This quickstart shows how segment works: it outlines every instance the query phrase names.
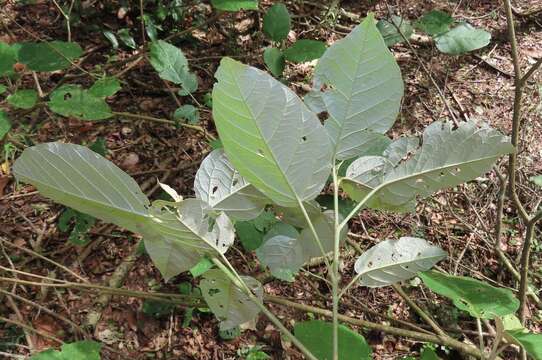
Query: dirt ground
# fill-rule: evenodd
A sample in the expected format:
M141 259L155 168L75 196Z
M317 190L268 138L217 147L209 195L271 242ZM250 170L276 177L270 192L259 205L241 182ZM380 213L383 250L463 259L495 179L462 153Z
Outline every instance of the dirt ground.
M193 196L193 178L202 158L210 151L209 134L217 136L209 109L200 113L204 132L121 116L101 122L86 122L58 116L42 107L34 111L14 114L14 128L8 140L15 148L1 159L7 165L0 169L0 237L20 247L29 248L65 266L94 284L105 284L138 242L138 236L98 221L90 232L88 246L73 246L56 224L64 208L37 194L32 187L16 183L8 168L26 146L55 140L87 145L103 137L108 151L108 158L132 175L152 199L162 195L156 180L169 184L185 197ZM210 312L196 311L186 325L185 310L177 306L160 317L145 315L141 298L113 296L101 313L101 318L93 331L85 328L89 315L98 310L98 296L73 289L47 289L30 285L17 287L16 294L32 302L17 301L18 316L4 296L0 302L0 315L18 321L68 342L89 336L106 344L102 359L237 359L237 351L258 343L273 359L302 359L300 353L289 343L281 339L278 330L264 317L234 340L223 340L218 333L217 321ZM501 1L482 0L460 1L388 1L392 11L412 21L431 9L441 9L492 34L490 46L463 56L443 55L428 41L412 41L412 49L402 43L391 48L399 62L406 86L401 115L389 135L418 134L430 123L452 117L422 65L428 69L460 121L470 118L483 120L506 133L510 134L514 86L512 62ZM363 250L383 239L411 235L423 237L447 250L450 257L439 265L447 271L514 288L518 286L500 262L493 249L498 179L493 171L475 181L447 190L419 203L415 213L403 215L365 210L351 226L350 240ZM130 27L137 43L142 45L137 1L126 1L128 12L120 17L121 1L90 1L92 7L71 30L73 39L86 51L79 65L89 72L99 67L122 80L122 90L108 101L113 110L169 119L178 105L147 60L132 62L138 51L122 47L115 51L96 25L112 29ZM263 69L262 51L268 44L261 32L263 12L228 13L171 41L182 49L200 80L195 97L202 104L214 83L213 75L222 56L231 56ZM294 20L289 42L299 37L324 40L330 45L356 24L355 16L364 17L370 10L381 18L389 13L384 1L343 1L336 18L326 13L327 2L286 1ZM7 0L0 9L0 41L9 42L67 39L66 25L54 2L38 0L32 5ZM529 178L542 172L542 71L527 86L524 105L524 126L521 134L519 194L530 210L542 199L542 191L530 183ZM420 319L391 288L373 289L354 287L341 306L341 312L352 317L379 322L389 321L361 308L421 325ZM407 291L449 330L465 329L458 339L476 344L476 322L454 310L452 304L413 285ZM321 307L331 308L330 292L324 283L301 273L293 284L270 279L264 286L266 293ZM124 281L124 288L145 291L178 291L177 284L195 281L188 275L180 275L165 284L147 255L139 256ZM374 359L394 359L417 354L423 343L358 327L373 348ZM526 68L542 55L542 12L534 16L517 17L521 64ZM14 247L2 246L1 266L10 267L6 255L18 270L74 281L78 280L42 259ZM518 258L524 230L513 207L505 203L505 230L499 246L514 263ZM0 322L0 352L25 355L30 352L22 328ZM163 24L165 35L173 26L185 30L212 17L211 7L198 1L188 1L186 16L179 24ZM45 92L63 82L89 85L93 80L74 67L66 71L38 76ZM227 253L241 273L257 277L264 275L254 255L237 244ZM287 64L285 81L301 95L306 91L315 64ZM538 290L542 276L542 237L537 229L533 253L533 287ZM343 283L349 282L357 252L347 244L342 261ZM269 305L288 326L308 316L285 307ZM529 326L535 332L542 331L542 314L531 305ZM36 350L57 344L46 337L30 333ZM542 5L540 0L516 1L518 12ZM459 359L455 352L438 351L442 359ZM27 89L35 85L31 75L22 78ZM50 310L74 323L59 320L44 310ZM324 268L315 267L310 271L324 273ZM273 2L261 1L262 10ZM504 358L514 359L512 350Z

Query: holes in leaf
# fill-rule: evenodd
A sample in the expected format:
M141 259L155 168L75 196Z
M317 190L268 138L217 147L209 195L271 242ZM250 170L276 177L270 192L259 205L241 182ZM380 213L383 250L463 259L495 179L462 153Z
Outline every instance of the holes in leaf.
M235 187L239 182L239 181L236 177L233 181L232 185Z
M440 172L440 177L444 177L445 175L445 173L444 172Z
M264 153L262 149L258 149L258 155L262 157L264 157Z
M303 141L301 142L306 142L307 140L307 136L302 136L301 140Z
M210 288L208 292L209 296L213 296L221 292L219 291L221 290L214 288ZM212 280L211 283L214 283L214 280Z
M423 183L424 181L424 179L422 178L418 178L414 181L419 184L419 183Z
M69 93L65 93L63 97L64 100L66 101L72 98L72 97L71 93L67 92Z
M369 268L373 266L373 262L371 261L367 264Z
M218 186L215 185L212 189L212 194L214 195L218 189Z
M458 167L454 168L456 169L451 170L451 174L455 176L457 176L461 171L462 170Z

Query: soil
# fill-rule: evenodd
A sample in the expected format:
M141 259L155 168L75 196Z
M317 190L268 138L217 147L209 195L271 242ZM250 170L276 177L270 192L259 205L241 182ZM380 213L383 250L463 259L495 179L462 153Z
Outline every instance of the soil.
M199 110L202 131L120 116L97 123L61 117L42 107L33 111L12 113L13 130L3 144L10 143L14 150L0 158L4 164L0 169L0 238L18 247L28 248L72 270L93 284L107 284L111 276L140 240L138 236L98 221L88 234L89 244L77 247L68 241L69 233L60 232L57 221L65 208L39 195L31 186L16 183L8 168L26 146L53 140L86 145L104 139L110 160L132 175L153 200L164 195L155 181L167 183L185 197L194 196L192 185L199 163L211 149L210 139L217 136L209 107ZM191 319L185 322L185 309L176 306L158 318L143 313L143 298L113 296L102 311L97 305L98 295L73 289L58 289L19 284L14 292L33 303L15 300L18 315L5 297L0 297L0 316L24 323L43 334L29 333L36 352L59 344L41 335L48 334L67 342L89 337L103 343L102 359L237 359L238 351L257 344L274 359L302 359L301 355L264 316L233 340L223 340L218 332L218 322L210 312L195 310ZM489 46L462 56L442 55L430 41L412 41L412 49L402 43L393 47L405 81L405 94L401 114L389 135L394 138L402 134L420 134L426 126L437 120L452 121L451 115L423 67L427 68L443 93L457 120L480 119L508 134L511 130L514 83L504 10L500 2L486 0L450 1L389 1L390 10L411 21L436 8L452 13L456 20L468 22L493 34ZM472 182L444 191L418 203L416 212L408 215L364 210L352 224L350 240L365 250L383 239L417 235L443 247L450 256L439 265L451 273L468 276L515 289L517 284L493 251L495 218L499 181L494 171ZM134 63L148 39L141 34L138 1L80 1L86 7L72 25L71 36L85 51L79 66L88 72L116 75L122 83L122 90L107 100L113 110L170 119L178 103L195 104L191 97L172 97L170 90L145 59ZM222 56L231 56L264 70L262 55L264 47L270 45L261 32L263 11L273 2L260 0L262 11L227 13L206 23L215 14L208 3L188 0L184 17L176 23L170 19L163 22L160 36L202 25L170 40L182 49L200 82L194 100L203 104L213 85L215 71ZM26 1L5 1L0 12L0 40L8 43L68 38L66 23L53 1L38 0L29 5ZM542 70L527 85L523 105L524 113L519 172L519 194L527 209L537 209L542 193L529 179L542 172ZM326 2L286 1L289 10L294 16L289 42L299 38L320 39L331 45L358 22L334 9L326 17ZM355 286L341 306L341 312L355 318L381 322L387 320L362 310L360 304L378 313L419 324L423 323L392 288L370 289ZM413 284L404 284L409 294L445 327L456 331L459 340L477 345L476 322L453 309L452 303ZM293 284L267 278L265 293L324 308L331 308L331 293L324 282L301 272ZM185 273L165 283L146 254L139 256L123 282L123 288L142 291L178 292L178 285L187 282L197 287L198 280ZM42 259L12 246L2 246L1 265L44 276L78 282L75 277ZM542 12L529 16L517 16L517 32L522 68L526 69L542 55ZM423 343L357 327L371 345L375 359L397 359L420 352ZM512 205L506 202L501 250L514 262L518 258L525 230ZM26 356L30 349L22 328L0 321L0 352ZM91 86L92 78L74 66L66 71L38 74L39 84L46 94L63 82ZM264 274L253 253L236 243L227 254L240 273L263 278ZM287 64L284 82L301 95L309 88L314 63ZM389 14L385 1L341 1L341 8L362 18L371 10L379 19ZM129 28L139 48L133 49L121 45L115 50L99 29ZM297 321L309 319L308 315L280 305L269 306L289 328ZM533 288L539 289L542 241L538 228L532 256ZM352 246L346 246L342 259L343 285L350 280L357 254ZM541 315L532 303L529 307L529 328L538 333L542 328ZM542 6L539 0L514 2L519 12ZM101 311L101 318L94 330L85 326L92 312ZM31 73L22 77L20 88L36 87ZM459 354L438 348L442 359L459 359ZM76 327L47 313L44 308L72 321ZM326 276L324 266L313 266L311 272ZM513 349L502 354L507 359L516 359L517 353ZM155 2L147 2L146 11L153 12ZM4 282L2 289L12 291L12 286ZM0 107L8 108L2 99Z

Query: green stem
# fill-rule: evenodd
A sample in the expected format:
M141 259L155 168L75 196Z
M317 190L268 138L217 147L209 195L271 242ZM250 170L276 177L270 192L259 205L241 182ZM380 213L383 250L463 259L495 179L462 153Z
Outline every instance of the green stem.
M480 318L476 318L477 330L478 331L479 345L480 351L482 355L482 359L485 359L484 351L485 347L484 342L482 327Z
M339 353L338 344L338 328L339 322L338 317L339 311L338 307L339 307L339 262L340 240L340 234L341 230L339 222L338 191L338 187L337 170L335 160L333 160L333 169L332 167L334 198L334 241L332 277L332 305L333 315L332 319L333 325L333 359L338 360Z
M307 359L314 360L318 360L282 323L263 303L259 298L257 298L244 282L240 276L236 273L234 269L231 271L228 266L224 265L218 258L213 258L212 261L236 286L244 291L250 298L260 309L279 330L307 357Z
M331 265L329 262L328 257L317 232L312 221L309 216L303 203L297 196L296 198L299 206L310 229L315 241L317 244L321 252L324 259L325 264L328 269L331 269Z

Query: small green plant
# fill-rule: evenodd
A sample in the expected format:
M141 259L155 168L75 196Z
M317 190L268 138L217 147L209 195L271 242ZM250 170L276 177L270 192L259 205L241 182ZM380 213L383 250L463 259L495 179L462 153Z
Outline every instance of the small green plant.
M263 29L265 36L275 45L264 49L264 61L270 72L276 77L280 77L284 70L286 60L297 63L300 63L317 59L321 57L325 51L326 47L325 43L316 40L304 39L297 40L292 46L285 48L285 42L291 29L291 22L290 15L286 7L283 3L277 3L270 7L265 14L263 20Z
M392 141L385 133L393 126L399 111L404 89L400 70L378 29L373 16L369 16L347 36L327 49L316 66L314 81L318 85L309 96L321 106L314 112L290 89L266 73L229 58L223 58L215 76L217 80L212 93L213 117L222 145L203 160L194 182L195 198L185 199L169 187L163 186L174 201L157 200L151 203L131 177L106 159L84 146L55 142L36 145L25 150L13 166L17 180L34 185L43 195L81 212L143 235L146 250L166 281L205 262L199 284L202 297L220 322L220 331L228 332L264 313L284 335L310 359L358 360L370 358L372 351L362 335L340 323L340 300L352 286L380 287L393 286L401 293L399 283L419 276L430 290L452 300L455 306L477 319L479 325L484 318L496 321L498 334L488 354L482 340L480 349L457 341L445 333L437 323L420 309L420 314L438 336L433 338L468 354L493 360L498 356L503 338L521 346L534 357L538 356L540 335L524 333L523 328L514 330L504 324L505 317L515 313L520 305L509 290L497 288L473 279L454 276L428 270L448 255L443 250L423 239L405 236L398 239L385 239L357 258L350 282L342 285L339 263L350 220L363 209L403 212L415 211L417 200L476 178L488 171L500 157L516 151L506 137L486 124L467 121L454 128L450 123L436 122L426 128L421 138L404 136ZM255 249L259 260L280 280L293 281L303 265L317 257L323 258L327 268L332 296L331 322L317 319L296 323L293 335L266 306L263 286L258 280L238 273L225 255L233 243L240 223L249 221L263 236L260 244L243 242L245 247ZM157 42L152 62L161 77L188 89L192 80L182 53L166 43ZM332 192L333 205L322 207L317 200L325 188ZM275 213L274 220L260 219L266 210ZM328 116L323 126L317 115L325 109Z
M49 349L38 353L30 357L30 360L101 360L100 352L102 345L99 343L92 341L85 341L87 340L62 345L61 350Z
M397 15L393 15L388 19L383 19L378 22L377 26L388 46L403 42L405 38L408 39L413 33L415 28L423 32L432 37L436 45L437 49L443 53L451 55L459 55L482 48L488 45L491 39L491 34L484 30L476 28L465 22L456 22L448 13L438 10L432 10L421 17L414 23L414 29L409 21Z

